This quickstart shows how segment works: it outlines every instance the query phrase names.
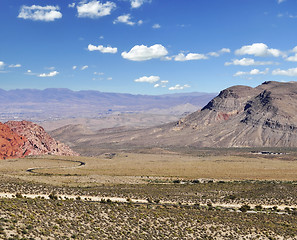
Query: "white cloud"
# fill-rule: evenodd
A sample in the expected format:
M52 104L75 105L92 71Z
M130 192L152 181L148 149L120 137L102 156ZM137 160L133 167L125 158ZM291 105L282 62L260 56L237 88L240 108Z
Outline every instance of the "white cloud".
M132 26L136 24L137 23L135 22L131 21L131 15L129 14L123 14L125 15L118 16L116 20L113 21L113 24L122 23ZM139 25L143 24L143 22L144 21L140 20L137 22L138 26Z
M88 50L91 51L100 51L102 53L113 53L113 54L117 53L117 48L115 48L117 47L113 48L109 46L105 47L101 45L95 46L91 44L88 45Z
M108 77L107 80L111 81L112 79L112 77Z
M179 84L178 84L174 86L169 88L169 90L182 90L186 88L187 88L191 87L187 84L183 85L183 86Z
M57 6L49 6L49 5L44 7L36 5L29 6L25 6L25 5L21 7L21 10L18 16L18 18L34 20L35 21L54 21L54 20L62 18L62 14L59 10L61 9Z
M77 69L77 66L73 66L72 68L73 70Z
M145 2L150 2L150 0L130 0L131 4L131 8L138 8L142 6Z
M197 53L189 53L186 55L182 54L184 53L180 53L174 57L174 60L177 61L186 61L195 60L208 59L208 57L206 55Z
M94 72L94 75L104 75L104 73L102 72Z
M27 73L32 73L32 71L31 70L27 70Z
M154 24L152 27L152 28L157 29L161 28L161 25L159 24Z
M286 1L287 0L277 0L278 4L279 4Z
M74 1L73 3L69 4L68 5L69 8L74 8L76 4L75 3Z
M240 71L236 72L233 76L237 77L238 76L253 75L264 75L268 73L269 72L269 68L267 68L263 71L258 70L260 69L252 69L252 70L248 72L244 72Z
M271 61L255 61L254 59L248 58L243 58L241 59L235 59L231 61L233 62L227 62L226 61L225 66L234 65L247 66L264 65L270 65L277 64Z
M47 74L48 73L44 73L37 75L40 77L53 77L57 75L58 74L60 73L56 71L53 71L51 72Z
M154 76L146 77L148 76L144 76L142 77L141 77L137 79L134 80L134 82L141 82L154 83L160 80L160 77L158 76Z
M286 60L288 61L297 62L297 53L293 56L287 57Z
M84 65L81 69L82 70L84 70L88 68L88 65Z
M122 52L121 56L126 59L133 61L144 61L152 59L160 58L165 57L168 53L168 52L165 47L160 44L156 44L149 47L148 47L144 45L136 45L128 52Z
M292 51L296 53L297 53L297 46L293 48Z
M4 67L5 65L6 64L2 61L0 61L0 69Z
M105 3L104 4L99 1L94 0L87 3L84 1L80 2L80 3L77 7L78 17L82 17L97 18L105 16L110 15L112 10L113 10L116 8L116 4L112 2L108 1Z
M161 82L155 84L154 87L154 88L163 87L163 88L166 87L166 86L169 81L167 80L164 80L160 81Z
M229 53L232 51L228 48L222 48L222 49L216 52L209 52L208 55L214 57L218 57L223 54L225 53Z
M280 50L276 49L268 48L268 46L266 44L262 43L253 43L255 44L243 46L239 50L238 48L235 52L236 55L253 55L259 57L265 57L269 56L278 57L283 55L283 54Z
M9 68L19 68L23 65L19 64L13 64L9 65Z
M293 68L285 70L277 69L272 71L272 75L279 75L288 76L292 77L297 76L297 68Z

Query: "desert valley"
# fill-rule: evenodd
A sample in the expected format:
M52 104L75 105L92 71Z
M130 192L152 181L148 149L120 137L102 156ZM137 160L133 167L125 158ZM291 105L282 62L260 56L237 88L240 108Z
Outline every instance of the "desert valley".
M240 86L235 86L222 91L199 110L187 115L181 114L180 119L173 121L169 117L164 124L157 121L144 126L129 124L121 119L136 115L126 112L82 121L78 124L73 124L74 119L57 119L57 123L65 122L70 124L46 132L43 127L29 121L9 121L1 125L1 163L0 167L1 179L1 238L6 239L185 239L291 239L296 239L297 194L296 187L297 158L296 131L297 83L266 82L255 88ZM107 128L94 128L96 121L113 118L114 126ZM45 127L49 126L48 121L43 120ZM156 119L155 115L150 113L151 119ZM49 120L55 126L54 120Z
M0 0L0 240L109 240L297 240L297 40L296 35L297 13L297 0L185 0L10 0Z

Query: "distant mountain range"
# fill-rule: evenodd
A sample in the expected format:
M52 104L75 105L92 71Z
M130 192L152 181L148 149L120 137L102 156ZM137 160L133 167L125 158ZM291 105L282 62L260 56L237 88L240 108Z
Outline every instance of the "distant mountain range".
M174 146L183 147L187 146L196 147L297 147L297 82L289 82L285 83L277 82L265 82L255 88L244 86L233 86L222 91L199 111L197 111L177 121L151 128L128 130L124 128L106 129L91 133L86 132L82 126L74 125L58 129L52 132L53 136L69 144L82 154L96 155L98 149L105 149L109 148L120 149L124 149L132 147L167 147Z
M160 95L137 95L118 93L107 93L96 91L74 91L67 89L62 89L52 88L43 90L29 89L19 89L7 91L0 89L0 121L24 119L34 121L52 120L70 118L96 118L116 112L123 113L132 113L155 110L157 111L176 108L178 106L185 106L184 112L187 112L187 107L199 109L217 94L211 93L188 93Z

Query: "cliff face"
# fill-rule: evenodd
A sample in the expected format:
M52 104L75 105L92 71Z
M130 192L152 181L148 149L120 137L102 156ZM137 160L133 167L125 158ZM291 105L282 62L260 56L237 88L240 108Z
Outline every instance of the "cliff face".
M27 140L26 145L26 149L30 150L30 155L42 155L46 154L59 155L66 155L77 156L78 154L73 151L66 145L57 141L53 138L40 126L31 122L27 121L10 121L5 123L13 132L21 136L24 136Z
M17 157L22 157L27 155L31 152L25 148L26 141L27 141L25 137L21 136L20 136L12 131L7 125L0 123L0 159L6 158Z
M57 155L67 155L76 156L80 155L73 151L67 146L59 142L54 139L40 126L31 122L25 121L17 122L19 121L10 121L4 124L0 123L0 159L7 158L16 158L23 157L29 155L44 155L48 154Z

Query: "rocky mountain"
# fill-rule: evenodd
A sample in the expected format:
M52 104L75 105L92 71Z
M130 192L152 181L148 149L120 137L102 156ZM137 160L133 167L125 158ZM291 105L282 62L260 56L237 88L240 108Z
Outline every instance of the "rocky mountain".
M25 121L9 121L4 124L0 123L0 159L4 158L17 157L21 157L29 155L43 155L47 154L58 155L78 155L67 146L54 139L40 126L31 122Z
M108 129L104 129L92 134L84 134L81 139L78 131L68 139L69 130L70 126L66 129L53 132L53 134L71 144L79 151L85 154L84 148L96 155L96 148L104 148L113 147L114 149L123 148L127 148L127 146L146 147L190 146L197 147L297 147L297 82L289 82L283 83L270 81L262 84L255 88L244 86L233 86L222 91L199 111L197 111L183 118L178 121L156 127L139 130L128 130L124 128Z
M0 123L0 159L14 157L22 157L28 155L29 153L30 152L25 149L25 144L27 140L26 138L15 133L6 125L2 123Z

